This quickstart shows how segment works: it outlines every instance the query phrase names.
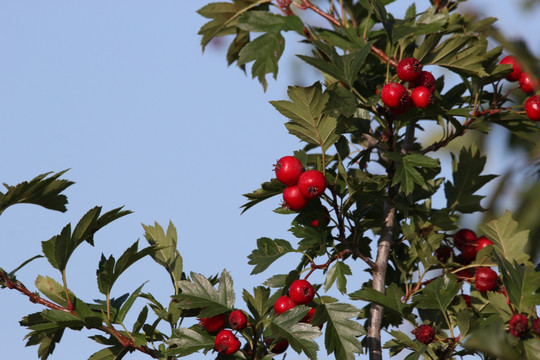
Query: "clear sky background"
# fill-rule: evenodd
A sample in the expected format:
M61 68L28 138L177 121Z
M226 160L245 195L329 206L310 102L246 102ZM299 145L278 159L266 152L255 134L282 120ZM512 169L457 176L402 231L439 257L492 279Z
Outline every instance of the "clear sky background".
M278 81L270 80L266 94L260 85L235 67L228 68L225 59L226 47L211 47L202 55L197 32L205 20L196 13L207 1L33 1L0 1L0 96L1 152L0 181L13 185L45 172L71 169L64 177L77 183L67 190L69 209L67 213L52 212L35 206L21 205L11 208L0 217L0 266L9 271L41 251L41 242L57 234L69 222L76 223L85 212L96 205L103 206L104 212L122 205L135 212L115 222L97 234L96 249L83 244L72 258L68 270L68 283L75 294L89 302L98 296L95 272L101 254L118 256L139 237L144 246L142 223L151 225L155 220L166 227L170 219L176 226L185 270L212 276L226 267L233 277L239 307L242 288L250 289L266 280L271 274L288 272L299 258L291 255L279 261L260 276L251 276L247 258L259 237L283 238L294 241L287 231L292 217L272 213L282 200L276 197L241 215L242 193L250 192L272 177L275 160L301 147L298 141L287 133L281 116L267 101L286 98L286 86L293 84L310 85L317 77L314 72L301 70L293 54L307 51L293 38L282 62ZM25 348L22 340L27 331L17 325L23 315L43 309L14 291L4 290L0 292L0 336L2 347L0 359L36 359L37 347ZM527 38L536 55L540 54L538 11L523 13L513 1L471 0L467 6L501 19L499 25L508 35ZM167 273L150 259L145 259L124 274L113 289L113 296L119 296L150 280L145 288L166 304L172 291ZM101 347L85 337L94 333L68 331L50 359L86 359ZM17 277L31 289L37 274L61 278L43 258L19 272ZM364 278L349 280L349 292L358 289ZM397 1L398 15L410 1ZM144 359L148 357L133 354L126 359ZM422 9L428 1L419 1L416 8ZM297 359L297 355L291 351L286 359Z

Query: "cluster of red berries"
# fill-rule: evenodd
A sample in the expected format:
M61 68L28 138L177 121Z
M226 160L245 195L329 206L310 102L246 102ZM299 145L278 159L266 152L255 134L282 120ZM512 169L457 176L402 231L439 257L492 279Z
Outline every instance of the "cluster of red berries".
M404 82L408 82L408 91L402 84L395 82L391 82L383 86L381 93L381 99L386 106L396 115L406 113L413 105L418 108L426 108L431 104L433 96L432 95L436 88L436 81L431 72L423 71L422 66L418 60L413 57L408 57L401 60L397 66L397 74L400 80Z
M229 355L233 354L240 349L241 343L233 332L229 329L225 329L227 322L232 330L240 331L246 328L248 324L248 318L242 311L237 309L231 312L228 317L224 313L205 318L200 318L199 324L203 326L205 330L211 333L217 333L214 344L216 351L222 354Z
M412 332L416 339L421 343L426 345L432 343L435 338L435 332L432 326L426 324L422 324L414 329Z
M531 73L523 72L522 67L518 60L513 55L507 55L500 62L500 64L511 64L514 70L505 77L509 82L514 82L518 81L522 91L527 94L531 94L537 91L540 85L538 80ZM533 95L526 100L524 104L525 111L529 119L535 121L540 121L540 95Z
M315 295L315 290L308 280L301 279L293 281L289 288L288 295L283 295L278 298L274 304L274 314L279 315L293 308L298 305L306 305L312 302ZM272 352L278 354L284 352L287 348L289 344L287 340L286 339L276 342L271 349ZM304 318L300 321L306 323L311 323L315 312L315 308L311 308ZM274 338L270 338L265 342L269 345L274 342Z
M511 318L509 322L509 332L515 337L522 337L528 333L529 329L532 329L533 333L540 337L540 318L537 318L531 321L531 326L529 326L529 320L526 315L522 314L514 314Z
M327 185L325 177L323 173L317 170L311 170L305 171L301 162L295 156L285 156L278 160L274 167L276 178L283 184L287 186L283 192L284 206L291 210L296 211L301 210L308 205L309 200L319 197L324 193Z

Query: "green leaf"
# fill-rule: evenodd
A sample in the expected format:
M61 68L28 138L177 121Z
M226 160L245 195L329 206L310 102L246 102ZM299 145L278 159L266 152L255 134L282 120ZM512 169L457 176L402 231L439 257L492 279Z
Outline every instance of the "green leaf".
M276 33L283 31L294 30L302 34L304 25L302 21L299 17L294 15L288 16L284 16L271 13L267 11L254 11L245 12L239 17L237 27L245 31L253 32Z
M413 354L420 354L421 348L422 350L422 345L418 342L413 341L408 335L400 331L394 330L395 331L390 331L390 335L394 338L385 343L383 347L390 350L390 355L394 356L404 349L412 349L414 350Z
M248 256L249 260L248 264L255 266L251 273L252 275L260 273L267 269L272 263L287 253L295 251L288 241L280 239L273 240L269 238L264 237L257 240L257 249L253 250L251 254Z
M114 322L117 323L123 323L124 319L128 312L131 308L135 301L139 296L140 292L141 293L143 286L147 283L145 282L134 291L128 298L119 310L114 318Z
M154 226L146 225L142 225L145 231L145 237L149 244L155 247L157 250L149 255L159 264L165 268L170 275L172 281L176 289L176 282L182 279L183 265L183 260L177 248L177 232L172 222L169 222L166 234L162 227L155 221Z
M278 62L285 48L285 40L281 34L282 33L267 33L262 35L245 45L239 53L237 63L240 66L244 65L250 62L254 61L252 68L252 78L257 77L259 81L263 86L265 92L267 88L266 74L272 74L275 80L277 78L278 68Z
M271 104L283 115L291 120L285 124L290 133L307 142L321 147L323 153L333 145L339 138L340 134L336 131L337 127L337 119L328 115L323 114L326 104L329 100L329 94L322 91L321 84L318 82L309 87L289 87L288 94L291 101L271 101Z
M323 309L323 316L326 323L325 336L325 345L328 354L334 353L336 359L351 360L355 359L355 354L362 354L362 346L358 338L366 333L362 326L356 321L350 319L358 317L361 311L349 304L334 302L336 303L326 303L322 305Z
M392 29L394 24L394 20L392 16L389 16L383 4L378 0L369 0L370 5L377 17L381 22L390 42L392 42Z
M468 149L462 148L457 159L452 153L453 165L453 182L446 181L444 188L447 201L447 207L453 211L458 211L464 213L471 213L484 210L479 203L484 196L474 195L478 190L495 177L494 175L482 175L486 161L486 156L481 156L474 146Z
M253 206L269 198L282 193L286 186L281 183L274 177L270 182L266 182L261 185L261 188L249 193L242 195L250 201L245 204L240 207L243 208L242 213L246 211Z
M183 280L179 281L178 284L181 290L180 294L173 297L178 299L178 304L180 308L192 309L195 308L204 308L199 315L202 317L209 317L232 310L234 307L235 295L233 289L233 282L228 272L224 270L219 279L217 291L212 284L207 278L200 274L194 273L190 273L191 281Z
M405 294L395 283L393 283L387 287L385 294L382 293L370 287L366 287L349 295L352 300L362 300L378 304L397 313L402 317L414 320L414 316L411 314L413 307L409 304L404 304L401 300Z
M43 293L46 297L55 303L66 308L67 304L67 300L65 294L64 287L53 279L49 277L44 277L40 275L36 278L35 284L38 290Z
M118 345L102 349L92 355L88 360L119 360L121 359L128 353L128 349L122 346Z
M415 183L421 186L425 186L426 184L425 179L415 167L435 168L439 166L438 160L419 154L415 153L408 154L404 156L394 153L385 153L386 156L397 163L397 168L393 179L392 186L399 184L402 191L407 195L411 194L414 189L414 185Z
M309 308L305 306L300 305L272 319L269 325L270 330L274 336L278 336L287 339L291 347L298 353L303 352L309 359L317 359L317 355L318 347L317 343L313 340L321 335L319 328L310 324L298 322L308 313Z
M421 293L417 295L413 298L416 307L424 309L436 309L445 312L461 288L461 283L458 283L456 276L446 275L438 278L425 286Z
M529 256L525 250L527 245L529 230L518 231L518 222L514 221L510 212L506 211L504 215L498 219L493 220L485 224L479 226L479 230L493 242L495 251L503 258L511 263L516 262L519 264L527 264L531 265L529 260Z
M29 181L22 182L14 186L10 186L4 183L7 190L5 193L0 192L0 215L10 206L25 203L38 205L48 209L64 212L66 211L67 197L61 193L75 182L59 179L67 170L56 173L50 172L39 175Z
M257 322L273 308L268 304L268 300L270 297L270 288L259 286L254 288L252 296L247 290L243 289L243 299L247 305L256 322Z
M337 288L342 294L346 294L346 285L347 281L346 276L348 275L352 275L352 271L348 265L341 261L337 261L328 271L324 285L325 292L327 292L337 280Z
M167 352L172 355L186 356L201 350L211 350L214 346L214 338L206 331L200 327L194 327L190 328L182 328L174 330L173 336L165 343L170 346Z

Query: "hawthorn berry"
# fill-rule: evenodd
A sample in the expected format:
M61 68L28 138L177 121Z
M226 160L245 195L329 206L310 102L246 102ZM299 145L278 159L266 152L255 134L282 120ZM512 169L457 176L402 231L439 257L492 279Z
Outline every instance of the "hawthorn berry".
M292 156L285 156L280 159L277 162L274 166L276 177L279 181L285 185L289 186L296 185L300 176L304 170L302 163L296 157Z
M540 318L537 318L533 320L532 325L533 332L538 336L540 337Z
M315 294L315 290L309 281L302 279L298 279L293 281L289 289L289 296L292 301L297 305L301 304L303 305L307 304L313 300Z
M436 80L432 73L427 71L422 71L421 73L416 80L409 82L409 87L410 89L422 86L427 88L429 91L433 93L436 89Z
M418 60L413 57L408 57L403 59L398 63L397 68L397 74L399 78L403 81L412 81L416 79L420 76L422 70L422 66Z
M389 108L394 115L398 115L403 114L409 111L413 104L411 98L408 93L407 93L402 100L400 105L397 107L393 107Z
M539 95L535 95L530 97L525 101L524 105L527 116L530 120L535 121L540 121L540 97Z
M283 198L285 205L289 210L298 211L304 208L308 204L308 200L302 194L298 186L294 185L288 187L284 189L283 194Z
M453 235L453 239L455 247L461 250L468 244L472 244L476 242L477 238L476 234L471 230L469 229L463 228L465 229L460 229L458 232Z
M299 321L302 323L306 323L310 324L314 316L315 312L315 308L310 308L310 309L306 315Z
M246 315L240 310L233 310L230 314L228 319L229 321L229 325L230 325L232 329L240 331L246 328L248 320Z
M496 287L497 283L498 277L497 273L493 270L487 267L481 267L476 270L475 279L475 285L477 289L481 292L491 291Z
M280 354L284 352L285 352L289 345L288 339L284 339L279 341L272 346L271 344L274 342L274 338L270 338L265 341L266 345L270 347L269 349L272 353L276 354Z
M427 344L432 343L435 337L435 332L432 326L425 324L423 324L414 329L412 332L415 336L417 340L423 344Z
M323 194L326 188L326 181L325 177L323 173L317 170L308 170L302 174L298 180L298 187L302 195L307 199L312 199L317 197Z
M408 96L407 91L404 86L398 83L393 82L387 84L383 86L381 93L381 99L385 105L391 108L400 108L406 100Z
M449 259L453 253L452 249L448 246L444 245L442 246L441 246L435 250L435 255L440 262L442 263L446 263Z
M428 107L431 103L432 99L432 93L427 87L423 86L419 86L419 87L414 88L411 95L412 101L417 108L424 108Z
M485 236L480 236L476 242L476 253L477 253L482 249L493 244L494 243Z
M233 333L229 330L225 329L220 331L216 336L214 346L217 351L222 354L229 355L233 354L240 349L241 343Z
M521 66L518 61L514 56L510 55L508 55L503 58L500 62L500 64L511 64L513 68L513 71L507 75L506 74L506 79L511 82L513 82L518 81L520 76L522 72L522 70Z
M475 260L477 251L476 245L468 244L463 248L463 249L461 253L462 257L467 260L470 261L471 261Z
M294 301L288 296L286 295L282 295L284 296L279 297L274 304L274 313L277 315L281 314L295 307L296 305Z
M200 318L199 324L203 326L207 332L216 332L221 330L225 327L226 319L225 315L223 314L219 314L214 316L206 318Z
M471 299L470 295L462 294L464 295L461 295L467 307L470 308L471 306Z
M526 93L533 93L537 90L539 86L539 82L538 81L531 73L522 72L519 78L519 84L522 91Z
M522 314L514 314L511 318L509 322L509 330L511 334L515 337L520 337L526 333L528 329L528 320L526 316Z

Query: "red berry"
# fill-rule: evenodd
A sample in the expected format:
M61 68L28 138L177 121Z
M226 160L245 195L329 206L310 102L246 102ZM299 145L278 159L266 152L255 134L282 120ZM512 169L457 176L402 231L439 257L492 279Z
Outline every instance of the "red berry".
M391 108L400 108L406 99L408 95L407 91L404 86L398 83L388 83L382 88L381 95L381 99L385 105Z
M294 211L298 211L304 208L308 203L308 199L305 198L300 191L299 187L296 185L286 187L283 193L283 199L287 208Z
M481 267L476 270L475 279L475 285L477 289L481 292L491 291L495 288L497 284L498 276L496 272L491 269L487 267Z
M323 173L317 170L308 170L301 175L298 181L298 187L301 193L305 198L310 199L315 198L323 194L326 188L326 181L325 177Z
M403 114L409 111L413 104L411 98L407 93L404 98L403 98L400 106L396 107L391 107L390 109L394 115L398 115Z
M471 299L470 295L463 294L462 297L465 302L467 307L470 308L471 306Z
M397 73L399 78L403 81L412 81L416 79L420 76L422 70L422 66L418 60L413 57L403 58L398 64L397 67Z
M526 316L522 314L514 314L510 320L509 323L509 330L512 335L516 337L520 337L526 333L528 329L528 320Z
M421 73L416 80L409 82L409 88L414 88L422 86L427 88L429 91L433 93L436 89L436 80L432 74L431 72L423 71Z
M289 296L294 303L298 305L300 304L304 305L307 304L313 300L315 293L313 286L306 280L302 279L294 280L289 289Z
M537 318L533 320L532 324L533 332L540 337L540 318Z
M240 331L246 328L248 320L246 315L240 310L233 310L229 316L229 323L232 329Z
M272 346L271 345L274 340L273 338L270 338L265 341L265 345L270 346L270 351L275 354L280 354L284 352L285 352L289 345L288 339L284 339L279 341Z
M426 87L424 86L420 86L413 89L411 96L412 100L414 104L417 108L424 108L428 107L431 103L432 99L432 94L430 90Z
M452 249L448 246L444 245L435 250L435 255L440 262L442 263L446 263L453 253Z
M290 297L286 295L283 295L277 299L274 305L274 313L277 315L281 314L295 307L296 305Z
M463 249L461 253L462 257L466 260L471 261L475 260L477 251L475 245L467 244Z
M526 100L524 105L526 113L529 119L533 121L540 121L540 97L539 95L535 95L530 97Z
M435 337L435 333L434 329L430 325L424 324L423 324L413 330L412 332L415 336L417 340L423 344L427 344L432 343Z
M330 215L328 209L324 206L321 205L322 209L322 218L324 221L325 225L328 225L330 221ZM310 224L314 227L318 227L319 225L319 219L317 218L313 220L311 220Z
M476 234L471 230L469 229L462 229L457 232L457 233L453 235L453 239L455 247L461 250L468 244L472 244L476 242L477 238Z
M480 236L476 242L476 253L477 253L482 249L493 244L494 243L485 236Z
M274 166L274 170L276 174L277 179L282 183L287 186L296 185L300 176L304 170L302 164L298 159L293 156L285 156L280 159L277 162Z
M217 335L215 339L215 348L218 352L222 354L229 355L233 354L240 349L241 344L234 334L229 330L221 330Z
M530 73L522 72L519 78L519 82L521 90L526 93L533 93L538 89L539 83L537 79L531 74Z
M216 332L222 330L225 326L226 318L224 314L219 314L212 317L206 318L201 318L199 324L203 326L207 332Z
M302 323L306 323L310 324L314 316L315 312L315 308L310 308L310 309L306 315L299 321Z
M506 79L509 81L513 82L518 81L520 76L522 72L522 70L521 66L515 57L511 55L509 55L505 57L500 61L500 64L511 64L513 68L513 71L507 75L506 74Z

